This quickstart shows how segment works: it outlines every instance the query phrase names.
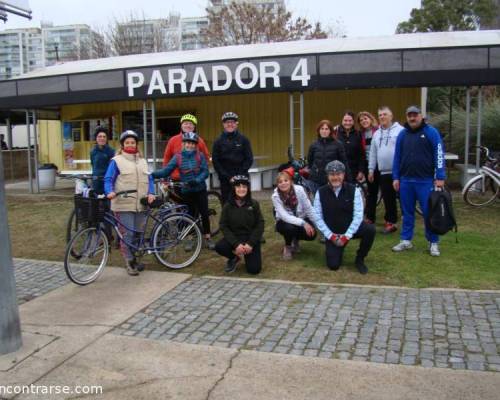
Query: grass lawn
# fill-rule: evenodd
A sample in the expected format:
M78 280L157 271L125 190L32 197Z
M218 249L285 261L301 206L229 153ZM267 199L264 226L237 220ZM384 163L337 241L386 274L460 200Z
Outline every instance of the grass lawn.
M457 193L455 197L455 210L459 226L458 243L455 243L455 233L450 233L442 238L441 257L437 258L430 257L427 252L427 245L423 236L423 220L418 216L414 250L399 254L391 253L391 247L400 240L398 234L387 236L378 233L373 247L366 261L370 273L362 277L354 268L354 259L358 241L350 243L344 256L344 266L337 272L328 270L325 265L324 248L319 242L303 243L302 253L289 263L280 259L283 242L280 235L275 232L270 200L261 202L265 214L266 226L265 234L266 242L263 246L263 270L259 278L332 283L345 283L406 286L413 287L443 287L477 289L500 289L500 202L486 208L477 209L466 206ZM8 196L8 216L14 257L62 261L65 247L64 239L66 220L72 206L71 198ZM197 262L182 272L198 275L224 275L223 268L226 259L204 249ZM148 269L164 270L152 255L144 258ZM109 264L119 266L123 264L119 252L113 248ZM248 276L241 265L232 276Z

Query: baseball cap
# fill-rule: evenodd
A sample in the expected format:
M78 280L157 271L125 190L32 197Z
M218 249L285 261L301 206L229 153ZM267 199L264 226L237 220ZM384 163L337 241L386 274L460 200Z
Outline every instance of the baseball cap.
M414 105L411 106L406 109L406 114L414 113L421 114L421 112L420 108Z

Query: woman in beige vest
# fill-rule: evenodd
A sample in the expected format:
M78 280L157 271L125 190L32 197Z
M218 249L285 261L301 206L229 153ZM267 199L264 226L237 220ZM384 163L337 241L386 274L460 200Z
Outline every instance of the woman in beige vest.
M132 243L137 239L131 229L138 231L143 231L146 220L146 209L140 202L140 198L147 197L150 204L155 198L154 182L148 171L147 161L143 158L138 146L139 137L134 131L128 130L121 134L120 141L121 147L109 164L105 177L105 193L111 201L111 208L119 222L129 229L119 224L119 230L127 242ZM137 275L144 269L144 265L137 261L127 245L121 240L121 253L125 259L128 275ZM135 190L138 192L126 197L116 195L117 191Z

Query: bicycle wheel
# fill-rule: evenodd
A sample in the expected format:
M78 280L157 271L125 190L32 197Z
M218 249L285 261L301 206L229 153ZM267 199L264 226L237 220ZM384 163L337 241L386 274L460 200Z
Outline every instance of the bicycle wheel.
M67 222L66 233L66 243L68 243L71 239L74 234L87 226L85 223L78 223L76 216L76 214L75 209L73 209L70 214Z
M500 193L500 188L493 179L486 175L477 175L467 182L462 192L464 201L471 206L480 207L485 206L495 201Z
M109 255L108 239L103 231L94 227L90 227L81 230L75 234L67 245L65 254L64 263L65 270L68 277L71 281L79 285L86 285L95 281L102 272L107 263Z
M154 255L160 263L169 268L176 269L184 268L190 265L196 260L200 253L202 245L202 234L195 220L184 214L170 214L158 224L153 235L153 246L155 249Z
M222 197L218 192L214 191L208 191L208 202L209 212L210 228L210 232L211 236L217 235L220 230L219 222L222 210Z

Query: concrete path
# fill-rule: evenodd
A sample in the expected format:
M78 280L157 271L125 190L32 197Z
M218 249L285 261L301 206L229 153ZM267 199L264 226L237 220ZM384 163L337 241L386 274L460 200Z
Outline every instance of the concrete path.
M16 260L16 272L23 271L23 285L30 286L29 264L33 270L33 284L39 284L38 268L46 269L47 279L55 283L50 290L41 291L20 306L24 344L23 349L13 354L0 357L0 386L33 384L46 388L50 385L99 385L103 394L86 396L75 394L47 396L25 393L14 398L200 399L497 399L500 388L500 375L496 372L455 369L450 360L442 368L388 364L388 349L383 361L369 362L379 333L399 318L397 309L403 309L404 331L400 351L404 352L411 321L417 323L416 331L425 333L424 320L437 318L438 330L454 328L455 315L460 323L458 335L463 344L464 364L466 368L471 354L484 354L483 366L491 371L496 360L488 358L482 344L494 343L498 350L497 322L500 292L439 291L312 285L232 279L193 278L185 274L147 271L138 277L128 277L122 268L109 268L97 282L87 287L65 284L59 275L64 273L60 264ZM275 353L281 341L304 324L305 324L289 346L291 353L303 339L305 346L301 355ZM354 358L366 329L372 325L375 329L365 361ZM418 340L436 342L434 355L444 354L441 344L448 343L447 357L451 357L452 335ZM469 352L463 327L476 328L480 352ZM326 358L324 348L334 332L339 332L336 346L348 345L344 339L355 339L348 350L332 350ZM314 354L305 352L326 327L328 332ZM278 330L286 330L272 349L263 349L267 342L278 338ZM486 321L493 342L480 340ZM207 342L216 329L222 330L213 341ZM390 325L386 343L391 343L391 329L398 326ZM316 327L307 341L302 334ZM348 353L351 360L340 360L340 353ZM390 304L395 320L387 313ZM15 397L0 392L0 398ZM446 315L444 323L438 319L440 315ZM412 318L414 308L418 319ZM414 360L424 360L418 355Z

